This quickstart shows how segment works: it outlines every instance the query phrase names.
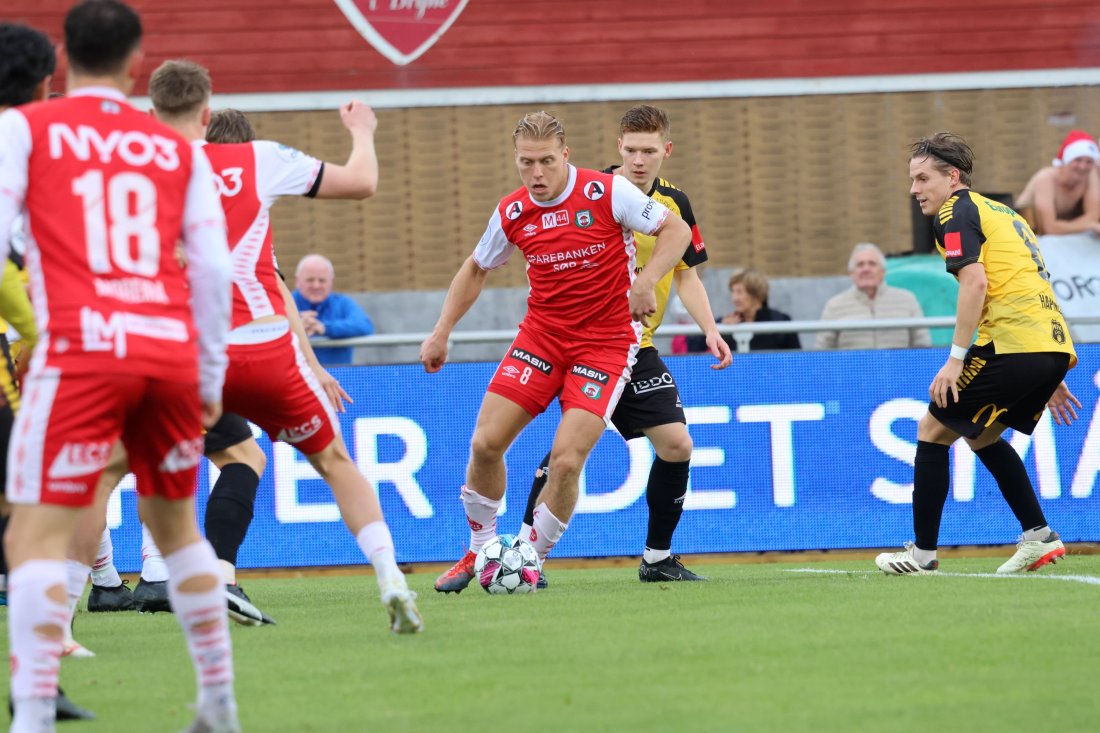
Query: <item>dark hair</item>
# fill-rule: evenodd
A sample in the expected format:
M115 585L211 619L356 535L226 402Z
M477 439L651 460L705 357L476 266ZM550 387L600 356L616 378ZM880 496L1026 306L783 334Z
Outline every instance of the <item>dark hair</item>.
M118 73L132 52L139 46L142 36L142 28L140 18L134 10L118 0L85 0L68 11L64 23L64 43L70 66L76 72L95 75L109 75Z
M47 77L54 73L56 62L53 46L47 37L39 31L25 25L10 23L0 23L0 106L16 106L32 101L36 87Z
M202 66L186 60L170 60L162 63L151 75L149 83L149 94L155 109L160 116L176 117L197 111L208 101L211 93L211 82L208 72Z
M974 156L973 151L963 138L950 132L941 132L928 137L922 138L914 142L910 148L910 159L929 157L933 159L935 168L946 174L953 168L960 171L960 183L970 187Z
M636 132L641 133L658 132L667 140L670 133L670 121L666 112L658 107L647 105L639 105L628 110L622 117L620 121L620 134Z
M213 143L246 143L255 140L256 133L248 118L239 110L229 108L213 112L206 134L206 141Z

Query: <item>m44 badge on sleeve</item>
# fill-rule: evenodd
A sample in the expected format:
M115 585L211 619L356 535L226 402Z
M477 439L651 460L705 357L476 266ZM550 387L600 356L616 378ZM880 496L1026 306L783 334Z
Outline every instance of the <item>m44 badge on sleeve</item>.
M374 48L397 65L409 64L423 54L447 31L464 9L469 0L333 0L355 28Z

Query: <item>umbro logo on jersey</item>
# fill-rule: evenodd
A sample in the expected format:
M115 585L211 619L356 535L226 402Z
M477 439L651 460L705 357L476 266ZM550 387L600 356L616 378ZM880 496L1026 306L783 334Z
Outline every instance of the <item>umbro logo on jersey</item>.
M292 444L303 441L316 434L323 426L320 416L314 415L307 422L297 426L285 428L279 432L275 439Z
M549 229L561 226L567 225L569 221L567 210L558 210L560 211L542 214L542 229Z
M509 364L504 366L501 371L505 377L514 378L521 372L517 367Z
M171 448L159 466L159 470L163 473L175 473L187 470L197 466L203 454L204 446L204 439L200 437L179 442Z
M593 201L598 200L604 196L605 192L605 188L604 184L598 181L591 181L584 186L583 192L586 198Z
M509 205L506 210L506 217L510 220L516 220L521 214L523 209L522 202L516 201Z
M48 479L65 479L85 476L103 469L107 464L112 446L112 442L101 441L97 442L66 443L57 454L48 471Z
M538 231L539 227L532 223L525 226L523 230L528 237L532 236Z

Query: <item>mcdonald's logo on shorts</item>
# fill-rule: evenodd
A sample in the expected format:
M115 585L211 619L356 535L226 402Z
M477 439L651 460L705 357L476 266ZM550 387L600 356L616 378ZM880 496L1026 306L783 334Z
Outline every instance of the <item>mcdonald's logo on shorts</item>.
M985 420L984 427L989 428L1000 416L1006 412L1008 408L998 408L993 402L985 405L976 412L972 418L971 422L977 424L982 418L983 414L988 408L989 412L988 419Z

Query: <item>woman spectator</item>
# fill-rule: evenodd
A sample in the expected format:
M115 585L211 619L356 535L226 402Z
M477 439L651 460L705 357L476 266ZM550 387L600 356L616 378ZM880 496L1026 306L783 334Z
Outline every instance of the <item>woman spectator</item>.
M752 268L745 268L734 271L729 280L729 289L733 311L716 320L723 324L784 321L791 321L790 317L786 314L771 308L767 305L769 290L768 279L760 272ZM798 333L755 333L750 342L750 351L794 349L801 349ZM688 336L688 351L693 352L707 352L704 336ZM733 336L725 333L722 338L736 351Z

